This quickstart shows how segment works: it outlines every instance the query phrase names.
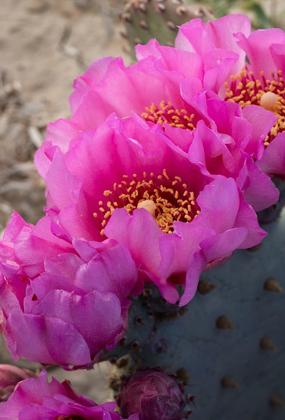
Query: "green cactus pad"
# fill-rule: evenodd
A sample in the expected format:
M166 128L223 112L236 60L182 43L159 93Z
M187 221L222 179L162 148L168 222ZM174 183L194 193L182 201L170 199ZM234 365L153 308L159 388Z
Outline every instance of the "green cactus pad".
M150 39L155 38L162 45L174 45L174 41L178 31L178 26L195 18L200 18L205 21L213 19L212 12L199 5L195 7L186 6L183 0L132 0L127 2L121 17L125 24L126 32L124 35L129 41L131 55L135 58L135 45L140 44L146 44Z
M166 303L159 295L155 288L147 291L144 297L134 299L130 313L130 322L128 334L123 346L117 347L112 354L120 357L129 353L128 373L137 366L144 365L151 367L158 366L169 372L184 372L187 392L195 398L195 406L188 407L193 411L193 419L198 420L284 420L285 416L285 309L285 209L282 214L276 221L263 226L268 233L261 245L249 250L237 250L230 260L220 266L202 274L199 288L195 297L182 311L179 307ZM144 322L139 326L135 325L135 319L138 315Z

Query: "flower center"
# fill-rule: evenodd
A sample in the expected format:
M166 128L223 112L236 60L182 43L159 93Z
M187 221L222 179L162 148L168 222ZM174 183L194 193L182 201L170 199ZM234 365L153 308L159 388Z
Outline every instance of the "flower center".
M174 108L171 102L166 103L163 100L158 107L154 103L149 107L145 108L147 112L142 113L141 116L147 121L152 122L156 124L158 123L163 126L167 124L173 127L180 128L188 130L195 130L195 125L193 121L194 117L194 114L190 114L184 109L179 110Z
M155 176L154 173L146 174L146 172L139 178L137 174L133 174L132 176L124 175L122 180L119 184L115 183L112 190L105 190L103 194L109 200L104 203L99 200L99 213L93 213L93 215L99 223L101 228L101 234L104 235L104 228L109 220L113 212L117 208L124 208L131 214L135 209L143 208L147 210L156 221L158 225L164 233L170 233L174 230L173 225L175 221L180 221L185 223L189 223L200 213L200 209L195 200L194 193L189 191L187 184L183 183L180 177L176 175L172 181L164 169L162 175Z
M277 74L271 73L271 79L266 79L264 76L264 72L261 72L259 79L255 78L254 74L245 69L237 76L231 76L231 81L230 86L226 82L226 92L225 99L239 104L243 107L252 104L262 106L263 108L276 114L278 118L264 142L265 146L268 146L272 140L276 137L278 133L285 131L285 88L281 70Z

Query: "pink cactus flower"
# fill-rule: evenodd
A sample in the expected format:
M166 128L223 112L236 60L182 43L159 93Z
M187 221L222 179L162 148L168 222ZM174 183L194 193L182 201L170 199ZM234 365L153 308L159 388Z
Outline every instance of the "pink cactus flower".
M219 84L212 88L225 100L237 103L245 110L249 107L256 106L264 109L275 115L275 123L264 139L263 146L261 143L257 157L260 161L259 166L266 173L272 176L274 175L284 179L285 175L285 156L284 137L281 133L285 132L285 88L284 84L285 64L285 33L279 28L260 30L250 33L250 21L246 16L238 15L230 15L213 22L204 23L199 19L194 20L180 27L176 42L176 47L184 51L197 53L203 58L221 51L223 59L228 52L232 60L232 53L236 55L235 63L225 77L221 77Z
M39 224L34 228L26 223L15 213L7 228L1 244L2 251L0 261L1 272L0 277L0 302L1 332L4 336L8 349L16 361L20 357L47 365L60 365L66 369L73 369L92 366L99 358L104 349L113 349L125 333L128 325L128 309L130 305L130 296L137 281L137 270L128 250L124 245L111 241L89 244L85 241L76 240L70 253L70 244L63 248L64 240L58 238L50 232L39 229ZM47 218L38 222L44 224ZM48 243L49 238L53 238L52 242Z
M258 106L249 106L244 112L237 104L226 103L208 90L222 84L236 61L236 53L225 51L225 61L220 57L221 53L216 51L211 58L211 63L207 63L209 53L201 58L197 53L184 51L169 47L162 47L153 39L147 46L137 46L137 53L140 60L137 64L125 68L121 59L106 58L94 62L83 76L79 77L74 84L75 90L70 99L73 114L70 121L62 119L48 126L47 140L36 155L36 165L41 175L46 179L52 155L58 147L64 154L82 139L83 133L94 129L114 112L119 117L139 116L151 126L163 126L163 133L158 128L157 136L164 134L172 144L189 154L189 159L207 173L234 178L248 203L257 211L262 210L276 203L279 193L273 184L253 162L264 148L265 137L276 121L276 116ZM71 185L77 181L70 176L68 181ZM59 176L54 172L48 176ZM66 193L66 201L71 198ZM258 188L261 183L263 188Z
M99 405L85 397L75 392L68 381L61 383L54 378L49 383L47 373L43 370L37 378L26 379L18 384L7 402L0 403L0 420L56 420L54 419L62 420L74 419L87 420L121 420L119 413L115 411L116 403L109 402ZM129 417L128 420L139 420L138 415L134 414Z
M45 175L47 186L47 213L56 223L59 236L61 231L73 238L83 238L87 241L103 241L113 239L127 246L136 264L141 278L157 285L165 299L174 304L180 297L175 287L180 283L185 289L180 305L186 304L194 296L201 271L220 263L230 257L236 248L247 248L255 245L261 241L265 234L258 226L256 214L244 199L233 178L210 174L191 161L188 154L167 139L160 124L149 126L147 122L136 116L122 120L112 116L105 125L99 126L96 130L83 133L81 138L64 155L60 148L52 145L45 146L44 155L39 155L37 162L39 166L42 158L47 171ZM59 174L64 182L58 182ZM73 190L70 178L75 183Z
M15 366L2 364L0 367L0 402L6 401L10 396L12 394L17 383L21 381L35 376L35 374L29 370L19 368Z
M159 368L152 369L146 368L141 368L133 376L122 382L120 395L118 401L121 411L124 418L134 413L139 413L139 420L181 420L182 416L182 412L185 406L183 389L174 378L165 373Z

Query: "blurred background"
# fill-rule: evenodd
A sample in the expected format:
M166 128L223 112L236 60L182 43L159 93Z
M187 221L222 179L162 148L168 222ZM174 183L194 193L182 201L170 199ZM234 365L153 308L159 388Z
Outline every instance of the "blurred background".
M34 223L43 215L44 197L44 184L36 172L33 162L33 155L44 139L47 124L59 118L70 118L68 99L72 91L72 81L83 72L92 61L107 55L123 57L127 65L134 61L130 54L137 42L145 42L151 37L161 35L156 33L156 25L146 21L141 5L148 0L133 0L127 4L122 0L0 0L0 180L0 238L13 210L16 210L27 222ZM245 13L251 18L254 28L285 27L285 0L206 0L202 2L184 0L189 9L174 18L171 39L165 39L165 44L172 45L175 35L175 26L188 20L188 10L192 17L200 17L204 20L213 19L229 13ZM61 380L70 379L77 390L100 403L110 396L107 388L110 366L105 363L95 366L94 371L67 373L55 367L49 372ZM2 341L0 339L0 363L13 363ZM175 3L175 7L184 7L182 0L156 0L161 3ZM18 364L24 367L36 367L36 365L22 360Z
M124 41L119 34L122 26L118 16L123 7L123 1L115 0L1 0L0 5L0 171L0 231L3 231L13 209L17 210L27 222L34 223L42 216L42 209L44 202L44 184L37 175L33 162L34 153L44 139L46 127L48 123L62 117L69 118L70 114L68 100L71 93L73 80L82 73L91 62L105 55L119 56L123 54L127 62L129 58L123 51Z

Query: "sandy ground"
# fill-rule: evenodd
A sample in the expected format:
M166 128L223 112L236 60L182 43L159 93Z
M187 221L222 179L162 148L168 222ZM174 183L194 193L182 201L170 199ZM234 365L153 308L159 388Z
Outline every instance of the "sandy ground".
M43 215L42 209L44 204L44 183L39 177L34 167L33 156L44 138L47 124L59 118L70 116L68 98L72 90L72 82L94 60L106 55L118 56L123 54L123 41L119 35L121 28L117 17L123 2L118 0L0 0L0 177L0 232L4 230L13 209L17 211L29 222L34 223ZM107 387L110 365L106 363L95 367L93 371L65 372L58 368L53 369L49 372L60 380L70 379L76 389L100 403L110 396ZM3 343L0 339L0 362L12 364L12 360ZM35 368L30 362L19 360L19 365ZM130 59L125 55L126 63Z

